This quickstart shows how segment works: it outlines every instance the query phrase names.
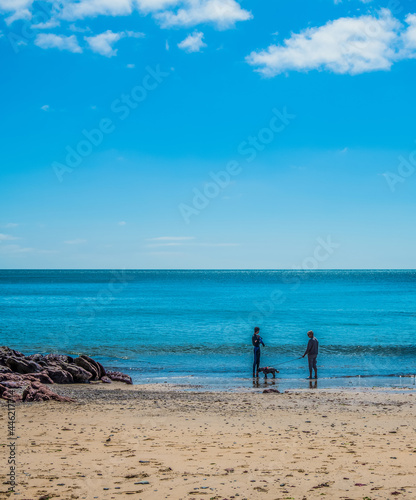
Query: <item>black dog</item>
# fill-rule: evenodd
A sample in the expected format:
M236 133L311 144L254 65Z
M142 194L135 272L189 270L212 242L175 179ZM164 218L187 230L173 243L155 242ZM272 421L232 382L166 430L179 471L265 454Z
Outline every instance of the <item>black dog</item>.
M268 367L262 367L261 369L260 367L258 371L264 373L265 377L266 380L268 374L273 374L273 378L275 378L276 374L276 373L280 373L279 371L274 368Z

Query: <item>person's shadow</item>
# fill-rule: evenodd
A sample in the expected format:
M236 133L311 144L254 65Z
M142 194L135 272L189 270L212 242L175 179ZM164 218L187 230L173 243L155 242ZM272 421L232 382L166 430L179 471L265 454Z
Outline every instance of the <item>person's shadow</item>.
M317 389L318 387L318 382L315 378L315 380L310 380L309 383L309 388L312 389Z

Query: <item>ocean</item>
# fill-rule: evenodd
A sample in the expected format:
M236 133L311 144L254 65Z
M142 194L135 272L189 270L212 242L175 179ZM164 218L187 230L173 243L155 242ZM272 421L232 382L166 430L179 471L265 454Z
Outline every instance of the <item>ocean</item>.
M131 375L135 383L177 383L190 388L236 390L253 387L251 336L256 325L267 347L262 348L261 366L272 366L281 371L275 384L283 389L309 387L307 359L298 359L304 352L308 339L306 334L311 328L320 342L318 387L414 387L416 368L416 270L295 271L227 271L17 270L1 270L0 275L0 343L29 354L57 352L72 355L87 354L109 368L123 371ZM264 386L262 378L254 386Z

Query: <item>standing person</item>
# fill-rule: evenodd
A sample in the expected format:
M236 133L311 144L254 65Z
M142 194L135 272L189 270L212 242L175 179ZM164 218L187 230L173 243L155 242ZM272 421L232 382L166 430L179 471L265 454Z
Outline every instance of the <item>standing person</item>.
M310 340L309 341L305 352L302 357L308 356L309 372L310 374L309 379L312 379L312 368L315 373L315 379L319 378L317 377L317 365L318 345L318 341L315 337L313 331L309 331L307 334Z
M252 343L254 347L254 352L253 373L253 377L259 377L260 355L260 344L265 345L262 339L259 334L260 328L259 330L259 326L254 328L254 333L252 337Z

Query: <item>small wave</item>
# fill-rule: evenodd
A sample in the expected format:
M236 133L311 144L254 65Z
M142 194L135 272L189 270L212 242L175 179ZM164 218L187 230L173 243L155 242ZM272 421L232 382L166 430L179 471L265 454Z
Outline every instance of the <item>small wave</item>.
M237 356L252 355L252 345L208 345L204 344L188 345L178 345L163 344L146 346L145 351L146 357L183 355L208 356ZM368 355L384 357L401 356L399 357L416 356L416 345L324 345L320 347L320 355L342 356L361 356ZM48 348L32 346L27 350L38 352L65 352L70 355L79 355L83 353L92 356L98 356L110 359L134 360L138 361L142 357L144 350L143 346L133 346L125 347L117 345L96 346L86 345L79 345L67 350L61 346ZM304 353L305 344L293 345L267 346L263 351L264 355L280 357L280 362L284 362L286 357L292 357Z

